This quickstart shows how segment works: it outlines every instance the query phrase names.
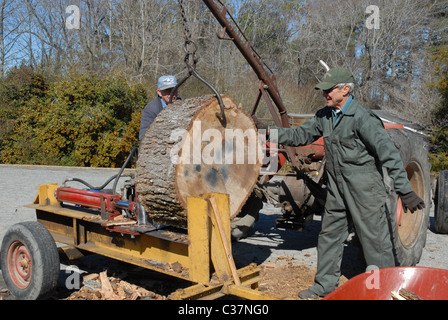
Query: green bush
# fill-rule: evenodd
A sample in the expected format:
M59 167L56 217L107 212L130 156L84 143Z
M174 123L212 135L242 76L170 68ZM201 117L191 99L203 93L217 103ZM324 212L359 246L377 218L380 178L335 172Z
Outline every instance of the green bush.
M146 100L146 93L141 86L130 86L123 77L111 76L101 78L80 74L75 74L66 79L49 84L45 94L33 94L21 107L13 130L9 132L3 140L0 147L0 161L5 163L53 165L89 166L102 167L119 167L125 160L130 150L138 144L138 133L142 108Z

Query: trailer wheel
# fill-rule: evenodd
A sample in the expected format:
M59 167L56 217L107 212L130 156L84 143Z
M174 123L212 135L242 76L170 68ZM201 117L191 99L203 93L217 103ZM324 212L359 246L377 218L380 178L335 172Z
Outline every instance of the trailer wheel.
M434 218L434 228L436 232L444 234L448 234L448 171L444 170L439 173L436 187L434 203L435 203Z
M394 183L384 169L384 181L387 191L387 197L386 204L389 212L391 236L393 241L397 266L414 266L419 262L426 242L427 231L429 224L429 213L431 205L430 169L427 154L426 144L422 137L416 134L399 129L387 129L388 132L399 151L406 171L413 190L420 197L425 201L425 208L412 213L409 211L403 212L401 200L394 189Z
M4 237L1 248L0 257L0 261L2 268L2 272L7 288L14 297L20 300L35 300L48 298L53 292L57 285L59 274L59 257L56 245L50 233L43 225L36 221L29 221L16 224L9 228Z

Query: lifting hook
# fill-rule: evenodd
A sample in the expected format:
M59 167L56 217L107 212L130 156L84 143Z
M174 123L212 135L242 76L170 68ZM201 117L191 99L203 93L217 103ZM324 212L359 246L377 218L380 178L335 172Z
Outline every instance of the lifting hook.
M218 92L212 85L199 75L196 69L196 64L198 59L196 57L197 46L194 41L191 40L191 33L187 25L187 21L185 13L183 6L183 0L179 0L179 4L183 20L185 37L184 50L186 54L184 60L187 67L188 73L174 88L171 93L168 104L172 103L173 96L177 91L180 86L189 78L193 75L194 76L212 90L216 97L218 101L220 108L220 113L216 113L216 117L217 116L222 126L226 128L226 120L224 110L225 107L221 96ZM192 60L192 63L189 61Z

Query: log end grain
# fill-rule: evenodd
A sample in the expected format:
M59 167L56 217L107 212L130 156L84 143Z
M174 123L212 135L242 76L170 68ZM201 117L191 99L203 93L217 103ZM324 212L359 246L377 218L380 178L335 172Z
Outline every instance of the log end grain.
M217 115L221 109L215 96L205 96L196 98L181 100L164 108L150 127L141 143L136 173L137 191L140 201L151 219L158 223L179 227L186 227L186 201L188 197L214 192L229 194L232 219L238 214L251 192L257 180L261 166L261 147L252 118L229 97L223 96L226 122L224 127Z

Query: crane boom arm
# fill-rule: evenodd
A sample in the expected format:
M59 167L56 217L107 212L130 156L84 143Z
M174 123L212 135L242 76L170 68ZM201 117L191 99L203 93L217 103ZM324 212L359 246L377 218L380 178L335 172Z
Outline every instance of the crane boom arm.
M275 77L267 72L261 59L258 55L255 54L249 42L243 40L238 33L232 26L230 22L227 18L227 9L223 4L221 8L216 4L215 0L202 0L214 16L232 41L255 72L258 78L263 83L260 87L260 95L265 89L276 106L280 114L281 121L278 120L278 117L274 117L274 122L277 118L276 124L285 127L289 127L289 121L286 109L280 96L279 91L275 82ZM271 102L267 101L268 105ZM256 100L258 101L260 97Z

